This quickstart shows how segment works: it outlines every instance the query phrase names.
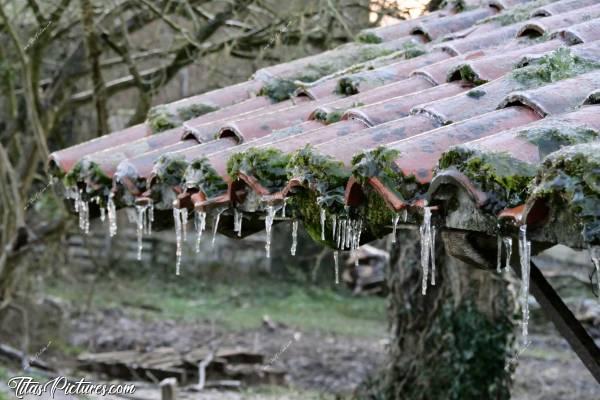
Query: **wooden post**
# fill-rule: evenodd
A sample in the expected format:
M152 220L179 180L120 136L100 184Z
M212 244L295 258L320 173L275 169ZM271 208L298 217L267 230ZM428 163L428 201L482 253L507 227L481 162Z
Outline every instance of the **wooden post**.
M176 378L167 378L160 382L161 396L161 400L176 400L176 392L177 382Z

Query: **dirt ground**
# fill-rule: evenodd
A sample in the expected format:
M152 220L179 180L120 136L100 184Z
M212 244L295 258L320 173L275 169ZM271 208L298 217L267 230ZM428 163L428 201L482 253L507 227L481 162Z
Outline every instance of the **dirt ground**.
M289 375L289 388L251 388L241 391L205 390L199 393L192 388L181 388L179 394L181 399L224 400L251 399L255 400L288 399L328 399L340 394L349 393L384 362L386 341L384 335L379 338L355 338L315 332L304 332L283 326L273 329L265 327L239 332L233 332L205 323L168 320L162 321L149 321L121 310L108 309L74 318L70 340L74 345L93 352L130 349L148 349L164 346L171 346L179 350L205 345L239 346L263 352L268 360L286 369ZM532 326L531 344L513 361L518 363L513 394L515 400L533 400L537 399L554 400L595 400L600 398L600 387L566 343L550 325ZM135 398L159 399L157 386L148 383L138 383Z

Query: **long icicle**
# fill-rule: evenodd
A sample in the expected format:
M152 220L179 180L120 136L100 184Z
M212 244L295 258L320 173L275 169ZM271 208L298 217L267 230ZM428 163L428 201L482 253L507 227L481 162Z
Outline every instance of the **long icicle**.
M396 239L397 227L400 217L401 216L397 213L393 215L392 222L393 227L392 238L392 243L396 244Z
M530 272L531 242L527 241L527 237L526 233L527 227L526 225L522 225L519 230L519 249L520 253L521 275L522 284L520 297L523 317L522 326L523 345L527 345L528 340L529 303L528 305Z
M424 207L424 213L423 222L420 228L421 250L422 283L422 295L426 295L427 287L429 268L430 258L431 253L430 249L431 241L431 211L429 207Z
M335 215L332 215L332 240L336 240L337 219L337 215L333 214Z
M216 235L218 230L218 226L220 221L221 214L226 210L222 209L217 211L217 213L214 218L213 225L213 232L211 244L211 248L214 248L215 243L216 239Z
M115 194L111 193L108 197L107 204L108 217L109 223L109 234L111 238L117 234L117 226L116 207L113 199L114 195Z
M272 227L274 219L275 213L275 209L273 205L267 205L267 215L265 219L266 242L265 246L266 254L266 258L270 258L270 254L272 235Z
M146 212L148 206L137 205L135 206L137 213L136 229L137 239L137 260L140 261L142 260L143 242L143 236L145 224Z
M505 268L508 271L510 267L510 262L512 255L512 247L513 241L512 237L504 237L503 240L506 255Z
M188 212L187 208L183 208L181 209L180 210L181 221L182 233L182 238L183 242L187 242L187 228L188 216Z
M434 225L431 228L431 241L430 246L431 254L430 252L431 268L431 286L435 286L436 282L435 279L436 268L435 253L435 249L436 233L437 229Z
M497 272L500 273L501 273L502 256L502 237L499 235L497 235Z
M335 250L333 254L334 258L335 279L335 284L339 284L339 251L337 250Z
M176 276L180 275L180 270L182 254L182 232L181 215L180 217L181 210L177 208L173 208L174 227L176 235Z
M324 241L325 239L325 228L326 216L326 212L324 208L320 208L320 215L321 235L321 240Z
M200 252L200 246L203 232L205 231L206 227L206 212L202 211L195 211L196 235L197 233L196 239L196 243L195 252L198 253Z
M298 228L298 220L294 219L292 222L292 244L290 250L291 255L294 256L296 255L297 246Z

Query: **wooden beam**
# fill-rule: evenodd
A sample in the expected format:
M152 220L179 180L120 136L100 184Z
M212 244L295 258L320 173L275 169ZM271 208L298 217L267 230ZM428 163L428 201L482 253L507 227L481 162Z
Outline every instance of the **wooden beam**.
M571 347L588 369L594 378L600 383L600 350L584 328L565 304L558 294L546 279L532 260L530 271L530 291L540 305L544 313L552 322L559 332L567 341ZM512 262L511 267L520 278L521 275L520 266Z

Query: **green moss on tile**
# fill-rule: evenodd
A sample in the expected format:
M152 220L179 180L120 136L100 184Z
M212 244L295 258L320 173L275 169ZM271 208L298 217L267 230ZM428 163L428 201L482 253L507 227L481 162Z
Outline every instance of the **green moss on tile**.
M218 109L218 107L216 107L204 104L191 104L176 109L175 113L171 112L169 107L165 105L161 105L153 107L148 111L146 123L151 127L153 133L158 133L181 126L184 121L195 118Z
M183 179L186 189L196 189L202 192L209 198L221 195L225 193L227 189L227 184L211 165L207 157L202 157L191 162L185 171Z
M504 152L483 151L473 146L456 146L443 154L439 161L439 169L455 168L464 174L483 191L490 195L490 200L484 208L492 212L496 212L505 207L513 207L524 203L527 196L527 187L535 175L536 171L535 165L521 161Z
M538 147L541 159L565 146L589 142L596 140L600 137L600 132L586 126L563 122L558 119L552 119L546 124L541 123L531 128L521 130L517 136L525 139Z
M383 41L381 37L377 35L374 31L370 30L364 30L359 33L357 37L357 41L361 43L372 44L377 44L382 42Z
M512 77L517 81L527 87L536 87L566 79L600 68L600 63L598 63L583 59L577 56L573 55L570 48L562 47L534 61L530 65L515 69L512 73Z
M76 163L75 165L63 179L65 187L75 187L79 183L85 183L87 187L86 193L93 193L94 196L100 194L107 195L112 186L112 178L106 175L102 170L98 164L85 158Z
M227 164L228 175L233 179L237 179L240 171L252 176L258 180L260 184L272 192L281 190L287 182L287 165L290 160L291 156L276 149L266 148L252 148L243 152L237 153L230 157Z
M302 219L303 227L312 239L319 244L332 248L337 248L332 237L332 227L331 214L328 212L325 225L325 240L321 240L321 232L320 213L321 207L318 202L320 196L313 191L305 189L301 189L288 199L288 206Z
M184 174L189 164L182 155L174 154L164 154L154 163L153 172L160 183L170 186L178 186L182 184Z
M464 64L457 70L451 72L458 73L461 80L472 83L477 86L478 86L488 82L480 78L478 74L472 69L470 65Z
M318 193L319 197L319 204L333 213L340 212L344 206L344 196L345 186L351 174L351 169L341 162L321 154L308 144L307 146L293 154L287 166L288 171L288 178L301 178L307 186Z
M583 225L582 235L585 242L595 245L600 245L600 146L597 142L566 147L550 155L544 160L533 185L532 198L542 198L551 203L557 208L565 211L574 218L573 222Z
M516 23L528 20L530 18L530 14L537 8L552 2L556 0L536 0L524 4L520 4L503 11L502 12L479 21L477 24L491 23L495 23L501 26L507 26Z
M407 59L411 59L426 54L427 52L426 47L421 44L410 41L403 44L402 49L404 52L404 58Z
M478 99L486 95L486 93L484 90L478 89L473 89L471 90L470 90L466 93L467 95L468 96L475 99Z
M315 120L321 121L327 125L334 123L339 122L346 111L353 108L360 107L365 104L361 102L355 102L350 105L346 107L335 107L331 109L318 109L315 114Z

